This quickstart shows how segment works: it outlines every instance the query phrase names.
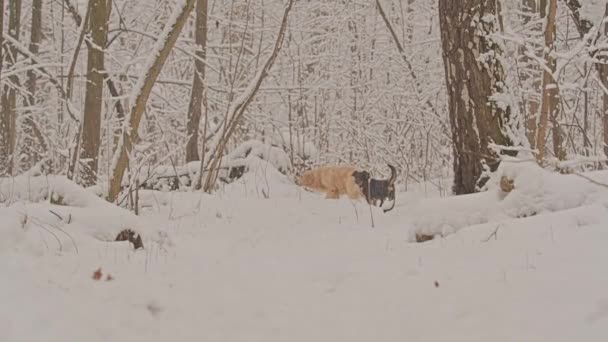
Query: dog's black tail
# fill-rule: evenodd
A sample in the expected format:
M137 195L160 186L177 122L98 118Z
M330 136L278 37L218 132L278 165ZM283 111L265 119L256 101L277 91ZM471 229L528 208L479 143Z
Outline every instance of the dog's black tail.
M391 184L394 184L396 180L397 176L396 168L390 164L387 164L391 171L391 175L388 181L390 185Z
M393 198L392 204L390 208L383 209L384 214L385 213L392 210L393 209L394 209L396 201L396 197L394 200Z

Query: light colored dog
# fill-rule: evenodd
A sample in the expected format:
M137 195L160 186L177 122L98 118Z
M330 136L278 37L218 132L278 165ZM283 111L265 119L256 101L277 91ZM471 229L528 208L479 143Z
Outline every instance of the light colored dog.
M326 198L331 199L337 199L342 195L346 195L352 199L358 199L363 197L362 189L362 185L358 184L360 180L369 178L369 173L365 171L358 171L356 168L348 166L326 166L304 172L301 176L296 178L296 184L315 191L326 193Z

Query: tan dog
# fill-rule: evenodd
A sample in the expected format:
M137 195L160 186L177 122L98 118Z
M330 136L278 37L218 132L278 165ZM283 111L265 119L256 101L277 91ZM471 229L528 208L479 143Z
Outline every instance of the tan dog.
M326 198L331 199L337 199L342 195L346 195L352 199L360 199L363 195L359 179L369 178L369 174L364 171L358 171L356 168L347 166L327 166L307 171L300 176L296 178L296 184L315 191L326 193Z

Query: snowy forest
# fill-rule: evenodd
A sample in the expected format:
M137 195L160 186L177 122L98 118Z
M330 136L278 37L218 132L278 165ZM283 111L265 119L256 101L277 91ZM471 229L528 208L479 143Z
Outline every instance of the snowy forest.
M397 166L403 185L455 176L454 194L476 192L480 174L499 162L498 155L532 150L538 160L562 170L558 161L574 161L577 167L600 168L605 156L608 98L607 70L602 62L607 29L603 27L604 5L601 1L565 1L558 7L556 1L446 2L444 7L436 1L275 1L45 1L16 0L4 6L2 41L2 99L0 173L8 177L34 170L46 174L64 175L85 187L103 183L109 201L116 201L122 185L134 189L150 178L186 175L181 168L191 162L189 171L203 171L198 178L190 172L192 186L213 192L221 169L228 169L235 150L244 144L277 148L265 158L288 175L314 165L345 163L381 173L387 162ZM476 30L454 31L464 25L476 26Z
M608 275L605 271L608 205L608 1L596 0L0 0L0 272L6 275L0 286L0 341L298 340L335 341L414 340L419 341L602 340L608 337Z

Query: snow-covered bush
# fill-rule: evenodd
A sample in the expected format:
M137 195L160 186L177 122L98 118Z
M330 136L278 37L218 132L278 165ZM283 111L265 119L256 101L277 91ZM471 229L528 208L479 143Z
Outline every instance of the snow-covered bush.
M252 165L258 165L260 161L265 161L269 164L264 167L272 167L281 174L285 174L291 170L291 165L290 160L285 151L277 146L266 144L258 140L250 140L241 144L232 151L224 156L218 170L218 179L224 183L229 183L239 178L252 169ZM186 190L190 190L194 180L198 175L200 168L200 162L197 161L188 163L183 166L163 165L153 169L145 170L138 175L139 185L145 189L149 189L167 191L172 191L180 189ZM126 177L123 185L128 187L128 180ZM207 170L203 176L205 178Z

